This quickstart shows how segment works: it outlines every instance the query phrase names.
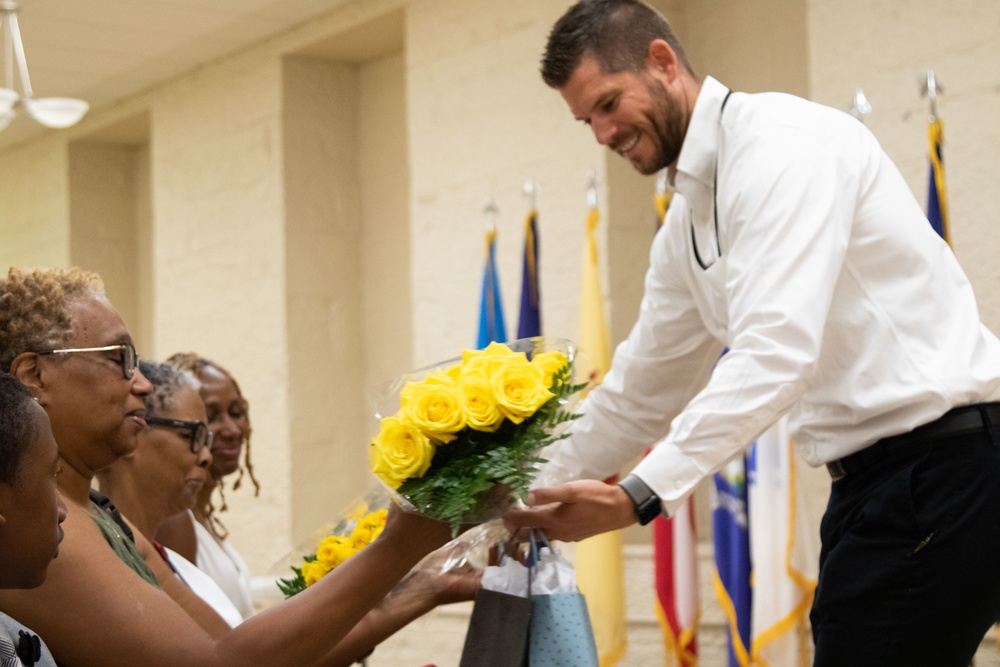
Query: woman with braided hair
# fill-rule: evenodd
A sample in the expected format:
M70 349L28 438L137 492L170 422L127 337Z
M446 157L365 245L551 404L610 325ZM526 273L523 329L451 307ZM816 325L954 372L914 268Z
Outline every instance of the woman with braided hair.
M90 495L94 475L137 449L139 434L147 427L144 399L153 389L139 367L133 340L123 319L107 299L99 276L79 269L24 272L13 268L0 281L0 367L22 382L48 415L59 452L58 490L67 510L59 556L49 567L46 581L33 590L0 590L0 609L42 635L57 663L63 667L132 667L239 667L258 664L293 667L349 665L404 624L442 603L472 598L479 584L475 577L432 578L431 586L407 596L405 584L389 597L394 587L422 558L449 540L450 526L390 507L386 525L379 538L305 591L250 618L233 629L175 576L140 530L124 531Z
M227 530L217 516L213 496L217 488L220 501L219 513L227 509L224 492L224 478L239 472L231 488L235 490L239 488L246 473L258 495L260 487L254 475L251 459L249 406L233 376L223 367L194 353L178 353L168 358L167 363L194 374L201 384L200 393L207 409L208 427L214 437L209 477L198 496L197 503L191 511L175 515L162 524L156 538L164 545L179 553L215 580L245 618L253 614L250 572L243 558L227 540Z

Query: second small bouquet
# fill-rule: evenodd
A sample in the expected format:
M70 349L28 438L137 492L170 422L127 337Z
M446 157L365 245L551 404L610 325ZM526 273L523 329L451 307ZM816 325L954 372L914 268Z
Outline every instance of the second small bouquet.
M402 377L389 390L387 398L399 408L392 416L381 416L380 430L368 446L372 472L393 491L405 509L451 523L454 533L462 523L480 523L499 517L518 497L523 498L544 459L538 457L541 449L565 437L564 426L580 415L572 410L577 393L586 385L574 383L575 345L566 340L539 337L517 340L509 344L492 343L483 350L466 350L461 357Z

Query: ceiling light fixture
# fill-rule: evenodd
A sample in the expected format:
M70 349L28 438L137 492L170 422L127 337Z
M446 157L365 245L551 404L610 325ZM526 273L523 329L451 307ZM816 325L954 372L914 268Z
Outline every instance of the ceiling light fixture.
M0 28L3 34L6 73L4 87L0 88L0 130L4 129L14 118L18 108L24 108L33 119L46 127L55 128L67 128L79 122L89 109L88 102L70 98L37 98L33 96L17 19L18 5L12 1L0 0ZM21 87L20 93L14 88L15 62Z

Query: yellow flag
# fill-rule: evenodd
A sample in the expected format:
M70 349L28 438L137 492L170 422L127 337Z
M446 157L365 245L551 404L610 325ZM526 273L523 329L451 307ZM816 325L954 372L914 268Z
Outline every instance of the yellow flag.
M627 644L622 538L619 530L592 537L579 543L576 552L576 565L579 588L586 597L594 631L601 667L612 667L624 656ZM590 208L587 220L587 240L584 252L581 299L579 344L585 360L590 366L590 376L595 384L600 382L611 364L611 351L598 270L598 249L596 236L599 214L596 208Z

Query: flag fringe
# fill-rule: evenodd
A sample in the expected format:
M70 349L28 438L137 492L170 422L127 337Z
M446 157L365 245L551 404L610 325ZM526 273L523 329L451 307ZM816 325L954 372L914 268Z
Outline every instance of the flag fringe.
M743 642L739 632L735 606L716 568L713 573L714 589L728 623L728 632L734 654L741 667L750 667L750 657L746 647Z
M700 621L700 611L696 612L693 625L682 629L679 637L675 634L659 599L656 599L654 606L657 619L664 633L664 639L665 659L673 656L677 667L697 667L698 657L696 652L690 648L696 637L696 630Z

